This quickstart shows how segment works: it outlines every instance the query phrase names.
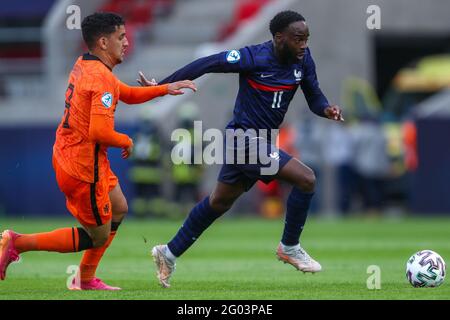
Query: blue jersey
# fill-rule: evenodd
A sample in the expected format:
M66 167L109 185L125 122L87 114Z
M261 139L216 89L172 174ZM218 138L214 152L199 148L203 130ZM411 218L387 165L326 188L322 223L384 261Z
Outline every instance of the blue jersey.
M282 122L289 105L299 86L304 94L310 109L319 116L325 117L324 110L329 104L319 87L315 69L315 65L308 47L303 59L294 64L284 65L277 61L272 40L258 45L248 46L238 50L227 51L198 59L182 68L160 82L161 84L188 79L193 80L207 73L239 73L239 91L235 103L233 119L228 123L227 128L256 129L254 130L265 129L270 133L270 129L278 129Z

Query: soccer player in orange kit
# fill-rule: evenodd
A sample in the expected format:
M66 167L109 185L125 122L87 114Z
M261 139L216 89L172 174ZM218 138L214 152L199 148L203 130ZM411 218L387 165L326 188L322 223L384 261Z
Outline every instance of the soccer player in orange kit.
M122 148L122 156L125 160L132 153L133 143L131 138L114 130L114 114L119 99L128 104L142 103L158 96L183 94L182 89L187 88L197 91L194 83L188 80L150 87L131 87L119 81L112 72L113 67L122 62L128 44L123 19L118 15L111 13L96 13L84 18L82 25L82 33L89 52L78 58L69 77L68 86L65 97L65 112L56 133L56 139L53 149L53 165L59 187L66 197L67 208L83 227L63 228L44 233L30 234L19 234L9 230L3 231L0 243L0 279L5 280L7 265L19 259L19 254L29 251L77 252L84 250L79 272L79 282L74 280L70 289L81 290L117 290L121 288L109 286L95 276L97 267L105 251L112 241L120 224L128 210L127 203L117 178L111 170L107 155L107 147Z

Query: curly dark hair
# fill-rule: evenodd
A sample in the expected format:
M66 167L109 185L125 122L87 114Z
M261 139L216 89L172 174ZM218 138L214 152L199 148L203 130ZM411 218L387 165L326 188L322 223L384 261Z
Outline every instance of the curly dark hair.
M98 38L105 35L108 35L115 32L117 27L125 24L124 20L121 16L114 13L94 13L84 18L82 22L82 35L84 40L86 44L89 49L93 49Z
M270 26L269 27L270 31L273 36L278 32L283 32L291 23L299 21L305 21L305 18L300 14L294 11L288 10L287 11L283 11L276 14L270 22Z

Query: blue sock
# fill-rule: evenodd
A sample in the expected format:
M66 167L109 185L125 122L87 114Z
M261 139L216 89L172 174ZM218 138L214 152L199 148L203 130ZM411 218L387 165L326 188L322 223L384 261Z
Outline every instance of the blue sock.
M179 257L193 244L202 233L205 230L218 218L222 215L212 210L209 203L209 196L208 196L196 205L191 211L188 217L173 239L168 243L168 247L174 256Z
M294 186L287 200L287 210L286 214L285 225L283 235L281 242L285 245L291 246L299 244L299 239L305 223L306 221L308 210L310 205L311 199L314 193L304 193Z

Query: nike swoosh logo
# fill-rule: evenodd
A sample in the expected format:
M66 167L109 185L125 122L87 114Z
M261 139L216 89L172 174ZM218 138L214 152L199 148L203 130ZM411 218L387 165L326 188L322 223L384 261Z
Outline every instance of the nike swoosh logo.
M261 74L261 78L265 78L273 76L273 74Z

